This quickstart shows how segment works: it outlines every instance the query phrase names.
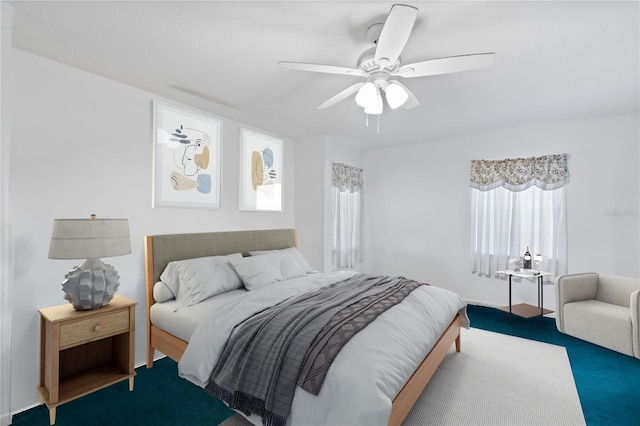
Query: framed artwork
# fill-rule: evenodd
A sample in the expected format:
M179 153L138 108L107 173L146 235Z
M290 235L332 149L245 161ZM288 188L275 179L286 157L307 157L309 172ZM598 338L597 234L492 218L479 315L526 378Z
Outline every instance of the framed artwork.
M221 154L222 121L202 113L185 110L154 102L154 122L153 126L154 138L153 187L153 207L171 207L220 208Z
M257 211L282 211L283 140L257 132L242 128L240 136L241 141L240 158L240 210Z

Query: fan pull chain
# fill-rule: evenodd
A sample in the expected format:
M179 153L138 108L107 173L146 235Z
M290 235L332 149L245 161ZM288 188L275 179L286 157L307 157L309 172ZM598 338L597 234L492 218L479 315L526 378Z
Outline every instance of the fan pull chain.
M377 133L380 133L380 114L377 114ZM367 129L369 126L369 114L366 114L365 112L365 122Z

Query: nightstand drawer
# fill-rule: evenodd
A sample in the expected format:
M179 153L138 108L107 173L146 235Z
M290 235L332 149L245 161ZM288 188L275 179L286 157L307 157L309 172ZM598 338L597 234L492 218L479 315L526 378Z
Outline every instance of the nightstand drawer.
M129 330L129 310L125 309L120 311L105 315L101 315L83 320L60 325L60 340L59 344L61 348L88 341L108 335L120 332L125 332Z

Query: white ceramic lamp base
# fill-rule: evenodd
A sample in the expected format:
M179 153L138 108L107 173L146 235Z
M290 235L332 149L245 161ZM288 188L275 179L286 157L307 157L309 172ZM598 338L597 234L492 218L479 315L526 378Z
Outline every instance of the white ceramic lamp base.
M119 275L114 267L101 261L100 259L87 259L81 265L77 266L65 275L65 280L62 284L62 289L65 294L64 298L74 305L75 310L89 310L99 308L108 304L113 297L119 285Z

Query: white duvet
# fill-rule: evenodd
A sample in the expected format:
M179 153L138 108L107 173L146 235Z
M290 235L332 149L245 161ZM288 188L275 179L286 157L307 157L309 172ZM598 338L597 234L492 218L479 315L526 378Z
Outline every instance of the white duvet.
M392 401L455 316L466 304L453 292L433 286L420 286L406 297L403 302L386 311L351 339L336 357L317 396L309 393L298 387L295 393L291 414L287 423L294 425L386 425L390 416ZM289 298L345 279L355 273L342 271L334 273L314 274L281 282L248 292L241 298L230 303L199 324L192 335L186 350L179 364L179 374L200 387L205 387L230 334L237 323L266 308Z

